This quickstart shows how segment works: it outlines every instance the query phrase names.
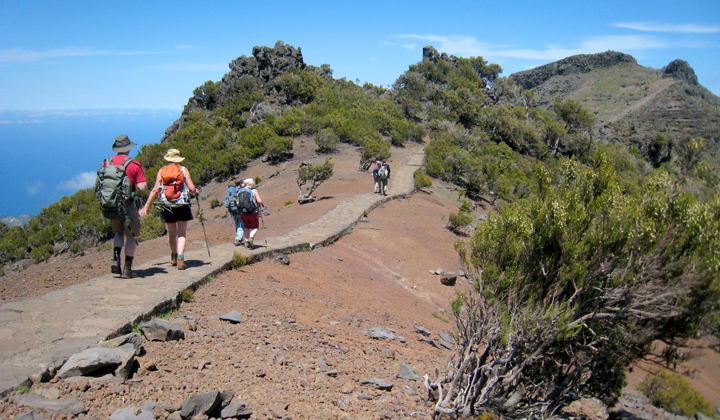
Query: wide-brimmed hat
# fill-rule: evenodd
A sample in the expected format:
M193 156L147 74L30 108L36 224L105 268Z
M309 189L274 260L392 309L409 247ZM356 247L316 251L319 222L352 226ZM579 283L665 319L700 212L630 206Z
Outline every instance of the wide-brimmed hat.
M170 162L177 163L181 162L186 158L181 156L180 157L180 152L176 149L169 149L164 157L164 159Z
M115 138L115 141L112 147L112 150L119 153L123 153L129 151L137 144L131 141L130 141L127 135L120 135Z
M252 178L248 178L243 181L246 187L250 188L254 188L255 186L255 182Z

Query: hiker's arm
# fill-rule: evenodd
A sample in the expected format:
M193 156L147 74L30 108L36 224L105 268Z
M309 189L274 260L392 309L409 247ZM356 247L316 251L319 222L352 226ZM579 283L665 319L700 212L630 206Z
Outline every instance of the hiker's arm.
M259 193L255 188L254 193L255 199L258 205L258 207L263 207L264 205L260 197Z
M136 184L136 189L141 191L145 191L147 186L147 182L141 182Z
M193 194L198 195L199 195L199 191L195 186L191 178L190 171L186 168L185 167L185 172L187 180L188 191Z
M149 208L153 201L158 195L159 188L160 182L160 171L158 173L155 184L149 195L147 200L143 208L139 210L139 216L145 216Z

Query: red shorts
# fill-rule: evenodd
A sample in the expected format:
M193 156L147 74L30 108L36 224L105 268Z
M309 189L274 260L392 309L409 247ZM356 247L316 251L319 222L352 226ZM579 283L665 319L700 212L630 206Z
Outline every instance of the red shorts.
M249 229L258 229L259 227L259 218L258 213L242 213L241 216L244 228Z

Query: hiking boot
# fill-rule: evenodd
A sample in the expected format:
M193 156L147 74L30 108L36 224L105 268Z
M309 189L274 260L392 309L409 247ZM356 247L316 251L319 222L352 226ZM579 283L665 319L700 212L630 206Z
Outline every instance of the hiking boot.
M177 262L177 266L178 270L185 270L187 267L186 262L185 264L184 258L179 258L178 256Z
M114 274L120 274L122 273L121 268L120 261L115 259L114 258L111 267L111 273Z
M241 239L235 239L234 244L235 246L239 246L243 245L243 240Z
M246 241L247 248L249 249L253 249L254 243L254 239L251 237L249 237Z
M132 266L126 264L122 273L120 277L124 279L127 279L136 277L136 273L132 270Z
M115 247L113 251L113 261L111 267L111 273L116 274L120 274L122 273L121 268L121 248L119 247Z
M171 266L177 266L177 262L178 258L176 253L171 253Z

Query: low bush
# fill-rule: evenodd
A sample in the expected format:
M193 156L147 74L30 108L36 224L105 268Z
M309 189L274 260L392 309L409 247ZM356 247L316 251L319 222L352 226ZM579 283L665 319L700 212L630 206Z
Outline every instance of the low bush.
M711 404L696 390L689 383L683 376L665 371L657 371L659 372L649 373L642 382L638 385L638 389L655 405L676 414L691 417L699 412L708 417L715 417Z
M53 246L49 244L43 244L38 247L32 250L30 254L33 259L36 263L44 261L51 257L53 254Z
M413 178L414 176L415 188L418 190L432 186L432 179L426 174L424 170L419 169L414 172Z
M458 230L469 225L473 220L473 216L471 212L471 204L469 200L463 200L463 203L460 208L458 214L451 213L449 217L450 226L452 230Z

